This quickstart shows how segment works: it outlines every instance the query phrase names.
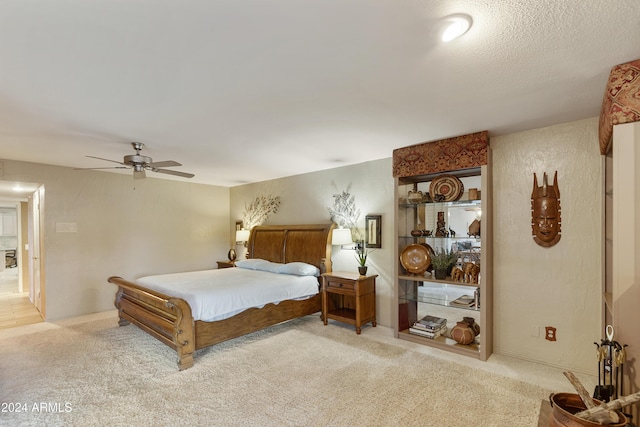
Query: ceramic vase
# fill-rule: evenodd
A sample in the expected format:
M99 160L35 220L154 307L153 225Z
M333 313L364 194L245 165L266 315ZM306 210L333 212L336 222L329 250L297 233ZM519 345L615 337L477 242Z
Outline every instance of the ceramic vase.
M475 335L473 328L465 321L460 321L451 329L451 338L460 344L466 345L471 343L474 341Z
M359 266L358 269L359 274L363 276L366 275L368 267L366 266Z
M475 336L481 335L480 334L480 324L476 323L474 318L472 317L463 317L463 321L467 323L471 328L474 332Z

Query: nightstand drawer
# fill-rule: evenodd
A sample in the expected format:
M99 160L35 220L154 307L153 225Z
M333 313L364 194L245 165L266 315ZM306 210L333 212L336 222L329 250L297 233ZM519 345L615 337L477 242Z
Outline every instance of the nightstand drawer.
M342 289L348 291L355 291L355 287L356 283L355 281L343 280L343 281L332 278L331 278L327 280L327 288L335 290L336 289Z

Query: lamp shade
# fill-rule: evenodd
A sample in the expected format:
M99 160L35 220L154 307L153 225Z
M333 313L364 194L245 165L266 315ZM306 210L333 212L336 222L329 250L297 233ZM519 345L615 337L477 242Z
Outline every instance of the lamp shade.
M337 228L332 231L332 245L348 245L353 243L351 235L351 229Z
M236 242L245 242L249 240L250 232L250 230L241 229L236 231Z

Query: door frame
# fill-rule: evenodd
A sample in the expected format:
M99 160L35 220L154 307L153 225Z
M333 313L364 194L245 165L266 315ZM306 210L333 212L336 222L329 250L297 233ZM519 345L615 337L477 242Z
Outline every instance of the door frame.
M46 320L46 300L44 266L43 230L45 191L43 184L28 198L29 214L28 241L29 249L29 297L31 301L40 312L43 318Z

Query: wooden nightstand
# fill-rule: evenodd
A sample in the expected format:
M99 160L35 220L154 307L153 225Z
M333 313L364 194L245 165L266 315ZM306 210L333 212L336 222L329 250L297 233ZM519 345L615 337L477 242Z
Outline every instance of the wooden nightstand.
M325 326L329 318L356 326L356 334L361 334L361 326L371 321L373 328L377 325L376 316L375 279L378 275L361 276L355 273L344 272L323 273L322 300L322 313Z
M217 263L218 269L235 267L235 261L230 261L226 260L228 261L217 261Z

